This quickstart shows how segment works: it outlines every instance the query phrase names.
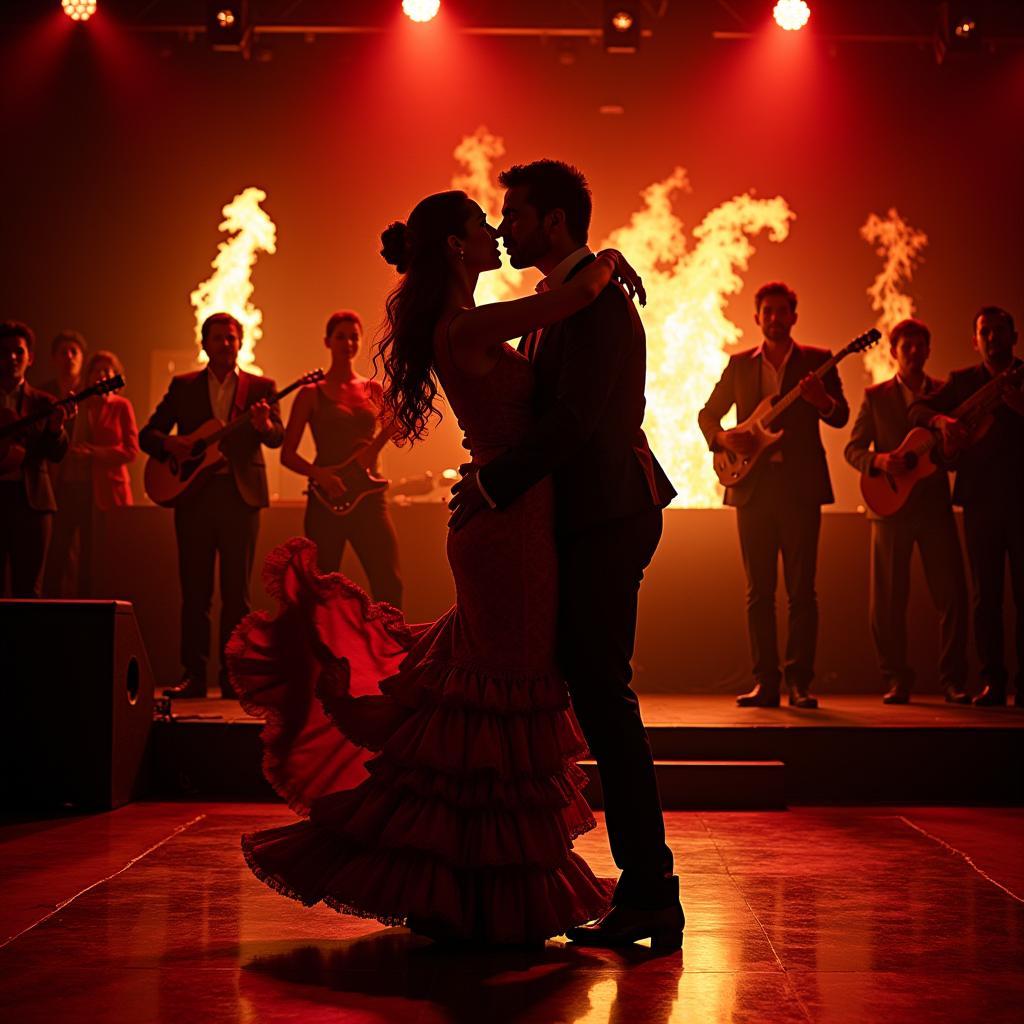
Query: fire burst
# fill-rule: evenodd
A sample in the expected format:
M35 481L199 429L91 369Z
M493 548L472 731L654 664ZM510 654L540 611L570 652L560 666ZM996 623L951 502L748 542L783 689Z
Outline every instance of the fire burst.
M883 267L868 289L872 309L879 313L876 325L886 336L897 323L913 315L915 311L914 301L903 289L905 283L912 279L914 271L923 259L921 252L928 243L927 235L913 227L901 217L896 209L891 208L884 219L872 213L860 230L861 235L883 259ZM879 345L867 351L863 361L875 384L895 374L896 364L891 355L888 345Z
M644 208L633 215L629 225L612 233L603 245L621 249L643 278L649 301L643 315L648 345L647 414L644 422L653 448L679 492L673 504L684 508L719 506L722 491L713 472L705 440L697 426L697 415L729 358L725 348L737 344L743 331L725 316L726 301L744 287L740 271L746 271L755 249L751 237L767 230L770 240L779 244L787 237L794 214L782 196L762 200L748 193L734 197L710 211L692 233L696 243L690 248L681 222L672 209L672 193L691 190L685 170L679 166L669 178L648 187L642 194Z
M682 223L671 207L674 193L691 191L685 169L678 167L666 180L650 185L642 194L644 207L633 215L628 225L612 233L603 245L621 249L643 278L649 301L643 314L648 343L647 416L645 422L653 446L679 493L674 504L685 507L708 507L720 505L721 493L704 439L697 426L697 415L728 359L726 348L739 341L743 332L724 315L727 299L743 288L742 276L754 251L751 237L765 231L774 243L786 239L794 215L783 198L761 199L746 194L734 197L712 210L692 233L695 241L691 249ZM466 171L452 179L452 187L465 189L491 216L498 217L502 195L494 180L493 163L505 153L503 141L483 128L463 139L454 154ZM476 300L487 303L523 293L521 273L506 266L481 278Z
M213 313L224 311L233 314L243 325L243 341L238 360L239 367L251 373L262 374L262 370L255 364L255 344L262 336L262 312L251 303L253 289L251 273L259 252L276 253L276 229L274 223L260 205L267 197L265 191L249 186L221 210L224 218L217 229L233 236L221 242L212 265L215 273L195 289L190 296L196 315L196 342L199 347L199 363L206 363L207 357L201 346L200 328L204 320Z

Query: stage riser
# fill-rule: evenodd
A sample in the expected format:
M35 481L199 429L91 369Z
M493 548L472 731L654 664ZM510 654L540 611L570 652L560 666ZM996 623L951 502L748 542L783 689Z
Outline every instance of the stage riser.
M649 730L664 802L667 809L763 809L792 804L1024 804L1024 749L1018 729L965 730L726 728L653 727ZM259 722L157 722L154 731L153 785L149 797L167 799L276 800L262 773ZM691 762L730 762L726 765L696 765Z

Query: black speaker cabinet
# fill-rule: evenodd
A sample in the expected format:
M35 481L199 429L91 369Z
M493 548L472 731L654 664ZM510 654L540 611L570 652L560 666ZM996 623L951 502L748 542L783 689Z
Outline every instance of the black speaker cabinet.
M3 704L14 714L1 716L3 809L16 811L58 808L97 810L116 808L142 795L148 781L148 751L153 713L154 678L130 602L111 600L52 601L0 600L0 670L3 674Z

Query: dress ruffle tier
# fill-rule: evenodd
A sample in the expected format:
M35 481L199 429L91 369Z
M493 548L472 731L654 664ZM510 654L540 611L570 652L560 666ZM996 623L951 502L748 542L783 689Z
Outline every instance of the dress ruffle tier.
M572 848L573 840L596 824L581 791L587 778L575 762L587 752L563 683L554 671L502 671L456 660L457 610L426 626L408 626L397 608L372 602L360 588L338 573L323 574L316 568L314 544L298 537L269 554L263 573L267 589L282 605L277 617L255 612L240 625L227 649L228 672L247 712L263 718L264 771L272 786L306 820L242 837L245 860L260 880L293 899L395 924L413 920L417 929L438 937L494 943L522 943L550 937L601 914L608 906L611 883L596 878Z

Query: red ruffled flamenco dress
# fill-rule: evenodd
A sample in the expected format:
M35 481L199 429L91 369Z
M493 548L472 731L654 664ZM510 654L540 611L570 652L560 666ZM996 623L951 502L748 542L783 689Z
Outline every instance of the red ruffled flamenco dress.
M268 590L281 604L277 617L255 612L240 625L227 649L229 672L246 711L264 718L264 772L275 789L304 820L242 837L243 854L254 873L274 889L309 906L322 902L341 912L402 924L437 938L513 944L540 941L602 914L609 904L610 882L599 880L572 847L573 839L596 825L581 791L586 777L576 763L587 751L555 663L556 581L552 490L545 480L503 512L485 510L448 538L448 554L456 584L457 604L432 624L408 625L395 607L375 602L343 575L318 571L312 542L296 538L269 554L263 576ZM506 346L495 372L465 383L445 360L439 368L449 401L459 415L476 461L483 462L515 441L528 426L531 371L528 361Z

